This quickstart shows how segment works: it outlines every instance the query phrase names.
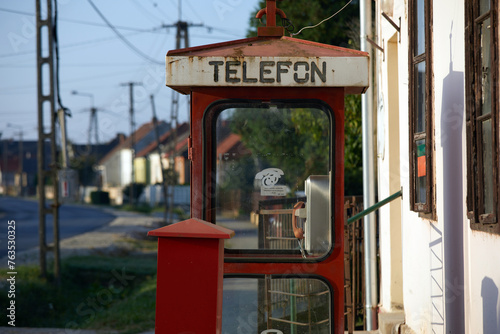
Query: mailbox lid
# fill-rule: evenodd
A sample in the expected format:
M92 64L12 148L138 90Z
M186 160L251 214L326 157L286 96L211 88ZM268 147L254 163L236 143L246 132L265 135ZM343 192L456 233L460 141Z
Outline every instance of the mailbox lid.
M182 93L187 94L197 87L344 87L348 93L363 93L369 85L369 55L365 52L287 37L271 38L256 37L246 39L189 48L169 51L166 58L166 85Z
M148 232L148 236L179 238L193 238L216 239L228 239L234 236L234 231L197 218L193 218L183 221L157 229Z

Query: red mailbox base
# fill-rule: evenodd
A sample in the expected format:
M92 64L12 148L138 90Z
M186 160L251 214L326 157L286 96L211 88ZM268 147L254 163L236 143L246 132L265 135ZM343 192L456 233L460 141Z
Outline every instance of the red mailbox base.
M194 334L203 333L220 333L222 320L222 288L224 261L223 257L224 251L223 240L233 236L235 232L198 219L190 219L185 221L148 232L149 236L158 236L157 294L156 299L156 333Z

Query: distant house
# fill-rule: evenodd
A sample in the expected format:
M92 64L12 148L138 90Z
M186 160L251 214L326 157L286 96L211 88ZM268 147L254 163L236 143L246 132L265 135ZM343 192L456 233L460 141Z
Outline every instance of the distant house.
M0 193L4 194L15 195L32 196L36 194L38 166L37 163L37 141L22 141L22 162L20 159L20 154L21 146L19 141L9 140L2 140L0 143L0 185L1 183ZM45 149L46 154L45 159L45 166L48 166L50 162L50 145L46 142ZM22 194L19 193L20 189L20 180L22 180ZM22 177L19 176L19 171L22 166Z
M78 144L72 144L68 146L69 168L78 170L79 174L79 182L81 186L91 186L98 187L102 186L102 177L101 172L98 168L94 168L96 163L97 163L105 156L115 148L126 140L126 136L120 133L116 135L116 137L106 143L96 145Z
M101 171L102 177L103 188L111 191L110 198L116 197L117 202L121 204L121 189L131 183L132 179L132 140L134 140L133 148L136 153L136 157L138 157L137 153L142 151L156 141L154 124L152 121L142 125L135 131L133 135L124 140L107 154L99 161L98 167ZM141 159L134 159L134 183L148 183L149 176L147 167ZM158 130L161 136L170 129L170 125L162 120L158 125Z
M175 168L177 175L177 184L189 184L190 180L189 165L187 162L188 158L188 147L189 127L189 123L183 123L177 126L176 131L170 129L166 132L160 135L160 146L163 168L167 169L171 168L170 163L170 159L174 153L173 145L175 140ZM137 150L135 164L136 168L147 177L143 177L144 183L154 185L162 182L162 174L160 161L160 157L157 150L157 142L155 140L141 150Z

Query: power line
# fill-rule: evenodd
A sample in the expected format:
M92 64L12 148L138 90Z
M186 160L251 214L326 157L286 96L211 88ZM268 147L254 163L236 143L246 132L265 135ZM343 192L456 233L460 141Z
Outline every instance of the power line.
M76 47L86 46L100 43L104 42L118 38L118 36L114 36L110 37L107 37L98 39L94 39L86 41L76 43L62 46L60 46L60 49L64 49ZM0 58L5 58L17 56L27 55L31 54L36 53L36 50L30 50L28 51L20 52L9 54L0 54ZM155 32L159 30L161 28L153 28L148 31L140 32L134 32L123 36L131 37L129 36L134 36L142 33L149 32Z
M163 65L163 62L159 62L145 54L138 49L132 44L114 27L100 11L91 0L87 0L96 12L115 33L130 49L140 56L149 61L156 64L160 64Z
M135 62L127 63L68 63L64 62L64 67L120 67L124 66L133 67L140 67L145 66L143 62L139 63ZM36 66L36 64L20 64L11 63L7 64L0 64L0 68L19 68L30 69Z
M170 14L165 13L158 5L155 1L151 0L149 0L153 6L157 10L168 19L172 21L173 19L168 15Z
M144 15L144 16L148 16L151 20L152 17L154 20L158 20L161 24L163 20L147 10L140 2L137 2L133 0L130 0L130 2L140 10Z
M187 4L190 8L194 14L199 20L203 22L203 20L198 13L197 13L195 9L190 2L191 1L186 1Z
M349 0L342 8L329 17L314 25L304 27L301 29L296 33L291 33L290 36L292 37L300 34L303 30L308 29L312 29L317 27L327 21L331 19L344 10L352 1L353 0Z
M61 21L73 23L93 26L102 27L109 27L105 24L100 23L96 22L93 22L76 19L62 18L58 18L59 21ZM31 16L35 16L35 14L28 12L21 11L8 9L4 8L0 8L0 12L8 12L21 15ZM133 31L140 32L147 32L147 29L140 28L134 27L123 26L119 25L121 26L115 26L117 29Z

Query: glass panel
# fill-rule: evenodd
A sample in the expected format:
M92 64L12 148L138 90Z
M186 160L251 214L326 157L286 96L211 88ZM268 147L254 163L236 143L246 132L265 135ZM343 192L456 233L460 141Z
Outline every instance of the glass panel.
M415 193L416 191L415 198L415 203L421 203L425 204L426 203L427 167L426 154L425 139L416 141L416 163L415 161L416 166L415 171L416 178Z
M324 110L315 108L301 108L288 105L276 105L270 106L264 104L260 106L245 106L225 109L218 116L216 123L216 222L235 231L235 236L225 242L226 249L237 250L258 250L267 254L283 254L298 258L325 255L331 246L330 183L330 119ZM298 241L296 237L300 228L304 236ZM294 211L297 216L295 230L293 226ZM292 209L297 205L297 211Z
M484 189L483 193L484 199L484 213L493 213L493 190L494 184L492 168L493 164L492 153L492 128L491 119L482 122L482 146L483 151L482 155L483 161L483 169L482 171L483 175Z
M415 65L415 90L414 95L415 104L414 108L415 112L415 133L425 132L426 122L426 66L425 61L419 63Z
M490 9L490 0L480 0L480 15L481 15L489 11Z
M271 278L267 275L266 278L224 278L223 288L222 334L240 333L259 334L267 330L276 330L269 333L283 333L308 334L312 333L323 334L331 333L330 325L331 305L331 292L327 285L319 279L303 278Z
M414 37L415 41L414 52L414 56L416 56L425 53L425 0L415 0L415 25L414 29L415 33Z
M486 19L481 25L480 31L481 31L480 39L481 41L481 76L482 89L481 102L482 105L481 110L481 115L489 114L491 111L491 62L490 57L491 53L490 48L491 38L490 33L491 35L491 19Z

